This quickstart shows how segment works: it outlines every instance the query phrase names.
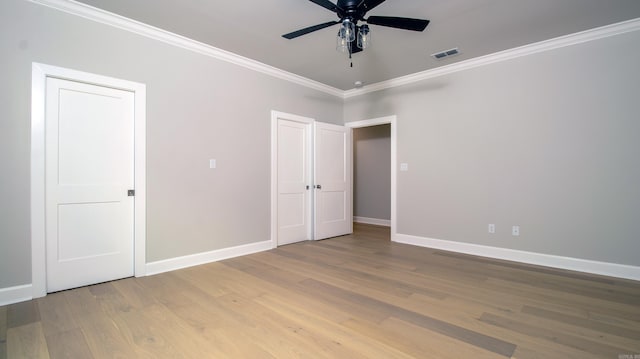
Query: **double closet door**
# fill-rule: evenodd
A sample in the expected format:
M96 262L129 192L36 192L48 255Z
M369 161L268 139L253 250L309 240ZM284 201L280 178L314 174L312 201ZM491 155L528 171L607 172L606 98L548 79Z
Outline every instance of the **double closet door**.
M318 240L352 233L353 226L352 222L351 165L351 133L349 128L283 115L277 118L276 147L276 160L275 166L277 186L276 206L277 216L277 244L282 245L312 239Z

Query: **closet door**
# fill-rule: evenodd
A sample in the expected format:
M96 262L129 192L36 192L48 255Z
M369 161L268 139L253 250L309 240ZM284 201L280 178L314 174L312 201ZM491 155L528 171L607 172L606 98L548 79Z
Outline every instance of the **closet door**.
M132 276L134 272L134 198L129 190L134 188L134 96L132 92L78 82L49 78L47 82L46 105L46 260L47 291L52 292Z
M314 152L314 175L315 207L314 211L315 223L315 240L322 239L353 233L351 178L351 165L352 153L350 129L342 126L316 122L314 132L315 141Z
M277 149L278 153L277 160L277 172L278 190L277 199L278 223L277 244L282 245L310 239L311 209L311 167L311 124L283 119L278 119L277 127Z

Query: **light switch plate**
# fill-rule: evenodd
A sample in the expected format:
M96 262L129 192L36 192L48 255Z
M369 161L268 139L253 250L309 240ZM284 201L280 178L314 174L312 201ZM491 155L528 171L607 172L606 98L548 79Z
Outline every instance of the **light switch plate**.
M210 159L209 161L209 165L211 169L215 169L216 167L216 159Z
M520 227L518 226L512 226L512 235L515 236L519 236L520 234Z
M408 163L401 163L400 166L400 171L408 171Z

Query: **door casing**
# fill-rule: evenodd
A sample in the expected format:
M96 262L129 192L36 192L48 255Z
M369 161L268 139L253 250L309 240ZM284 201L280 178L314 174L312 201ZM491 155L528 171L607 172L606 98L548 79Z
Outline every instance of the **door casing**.
M45 212L46 199L45 194L45 115L46 81L47 77L57 78L107 87L133 92L135 104L134 115L134 174L135 192L134 219L134 275L138 277L146 275L146 170L146 88L144 84L33 62L32 67L31 168L31 229L32 267L32 298L44 297L47 293L46 282L46 262L45 225L46 221Z

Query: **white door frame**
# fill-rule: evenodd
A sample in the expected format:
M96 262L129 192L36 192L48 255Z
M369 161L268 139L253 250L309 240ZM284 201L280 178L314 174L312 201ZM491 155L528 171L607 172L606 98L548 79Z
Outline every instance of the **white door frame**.
M45 116L46 82L47 77L51 77L102 86L133 92L135 104L134 117L134 138L135 143L134 152L135 190L134 221L134 275L138 277L146 275L146 144L146 85L138 83L34 62L32 66L31 149L31 237L32 259L32 298L44 297L47 293L46 282L45 203Z
M270 238L272 249L278 246L278 153L278 119L282 119L290 121L303 123L311 126L308 132L308 142L313 149L313 127L314 119L292 114L272 110L271 113L271 212L271 234ZM314 201L314 196L310 196L308 212L310 217L307 219L309 226L307 235L309 239L313 239L314 228L314 224L312 220ZM313 174L313 151L308 151L308 179L312 182Z
M391 157L391 230L391 240L395 242L397 235L397 126L397 120L396 115L351 122L346 122L345 126L349 128L358 128L367 127L385 124L390 124ZM353 194L353 168L354 162L352 159L352 188L351 190ZM353 136L353 131L351 131L351 136Z

